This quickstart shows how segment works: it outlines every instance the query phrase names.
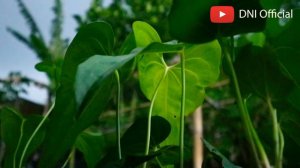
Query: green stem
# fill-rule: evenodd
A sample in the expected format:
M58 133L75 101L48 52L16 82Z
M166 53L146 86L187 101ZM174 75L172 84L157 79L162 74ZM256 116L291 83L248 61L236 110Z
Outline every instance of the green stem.
M182 85L182 90L181 105L180 122L180 168L184 168L184 119L185 105L186 87L185 67L184 53L183 51L181 55L180 56L181 60L181 65Z
M72 160L72 158L75 158L75 152L74 154L75 149L72 149L69 155L62 166L61 167L61 168L65 168L68 164L69 162L69 168L71 168L72 164L71 162L74 162ZM74 159L73 160L76 161ZM73 165L75 165L74 163Z
M75 154L76 150L73 148L70 154L69 167L70 168L75 168Z
M20 147L21 142L23 137L23 129L25 121L23 118L20 129L20 135L16 149L14 154L13 161L13 167L16 168L17 167L16 162L17 154ZM20 166L18 167L21 167L21 163L19 163Z
M166 68L164 74L160 80L158 84L155 89L155 91L151 100L151 102L148 114L147 127L147 135L146 140L145 155L148 155L149 153L150 146L151 132L151 118L152 114L155 101L158 93L159 87L162 82L165 78L167 74L169 67L166 66ZM143 168L146 168L147 167L147 163L146 161L143 165Z
M282 167L283 154L284 148L284 138L283 133L281 129L280 125L278 125L279 135L279 141L280 145L279 156L280 160L279 158L280 164L279 162L280 168Z
M19 168L22 168L22 163L24 159L24 158L29 146L33 139L36 135L37 133L43 125L50 114L54 108L55 104L55 100L54 102L44 117L38 125L28 140L25 146L21 156L20 159L19 164Z
M121 106L120 108L121 98L121 87L119 74L117 70L116 69L115 74L117 82L117 102L116 119L116 126L117 130L116 133L117 139L118 155L119 160L123 159L122 158L121 147L121 141L120 120L120 112Z
M273 136L275 147L275 157L274 155L275 161L275 168L281 168L282 166L282 152L281 152L283 148L283 143L280 141L283 141L282 133L280 128L279 127L277 116L277 111L273 106L270 98L269 97L266 99L269 111L271 115L273 127Z
M252 138L255 144L257 149L259 152L259 154L263 163L264 167L269 168L270 166L270 164L266 153L263 146L253 125L250 118L246 102L246 100L244 100L244 105L247 115L248 113L247 118L247 120L251 133Z
M269 168L270 166L268 159L266 156L265 151L253 126L251 121L250 116L247 110L247 108L242 98L235 70L233 66L233 65L230 54L227 50L227 48L223 46L223 52L226 60L229 67L229 71L230 71L233 83L234 89L236 93L237 101L238 106L241 113L242 120L244 125L247 137L250 144L256 161L259 167L260 167L259 155L261 157L264 167ZM231 54L234 58L234 40L232 36L231 39Z
M259 161L257 152L254 141L253 142L251 131L249 127L247 113L245 110L244 105L240 91L238 82L235 71L233 65L230 55L227 51L228 50L223 49L224 55L226 59L232 77L234 89L236 94L238 107L241 113L242 120L245 128L247 137L250 144L256 160L257 164L259 164Z

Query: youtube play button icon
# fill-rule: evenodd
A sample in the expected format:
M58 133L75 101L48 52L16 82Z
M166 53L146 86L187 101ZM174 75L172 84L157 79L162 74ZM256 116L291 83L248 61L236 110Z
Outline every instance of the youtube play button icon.
M212 23L233 23L234 19L234 8L231 6L212 6L210 10L210 19Z

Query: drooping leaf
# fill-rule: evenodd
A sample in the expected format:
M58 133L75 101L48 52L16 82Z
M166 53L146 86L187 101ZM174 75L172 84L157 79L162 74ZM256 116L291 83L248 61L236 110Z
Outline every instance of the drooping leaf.
M113 86L111 85L112 78L102 79L91 88L91 94L87 95L85 103L79 109L76 100L75 87L76 75L79 64L80 64L92 56L98 54L108 55L112 52L113 44L113 32L110 26L102 21L84 26L78 33L70 45L66 54L61 74L60 88L58 90L56 96L56 105L51 115L45 140L43 146L43 150L40 162L40 167L55 167L67 152L75 142L76 139L80 132L89 126L94 122L105 107L110 97L111 91ZM83 78L80 80L89 80L84 78Z
M90 58L83 63L79 65L78 71L76 75L75 87L77 104L81 104L90 87L95 84L97 80L106 78L110 74L114 72L117 69L124 65L136 56L149 53L158 53L173 52L177 52L182 49L183 45L179 44L178 45L168 44L156 43L152 43L144 48L138 48L134 50L130 53L126 55L113 56L101 55L96 55ZM82 80L80 79L85 78L89 80Z
M14 37L22 42L30 48L32 48L32 47L31 43L29 39L19 32L11 28L7 28L7 31L13 35Z
M225 168L242 168L239 166L237 166L232 163L221 153L213 146L210 143L203 139L203 142L206 148L212 153L219 157L222 161L222 166Z
M162 54L156 53L152 54L146 54L141 57L138 62L140 86L144 94L150 101L154 101L153 111L153 115L161 116L167 119L172 125L172 130L170 135L163 145L178 145L179 141L179 131L181 99L181 68L179 64L169 66L164 62ZM221 54L221 50L217 41L213 41L213 42L201 45L186 45L182 51L184 54L186 67L185 71L186 75L186 106L185 113L186 115L194 111L202 103L204 96L204 88L213 82L218 78ZM135 34L137 46L143 47L153 42L160 42L160 39L155 30L147 24L142 22L134 22L133 29ZM154 93L158 88L156 100L152 100Z

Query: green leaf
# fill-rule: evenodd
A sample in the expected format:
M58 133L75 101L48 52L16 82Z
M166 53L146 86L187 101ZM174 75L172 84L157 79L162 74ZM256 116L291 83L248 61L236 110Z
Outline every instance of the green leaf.
M242 168L239 166L237 166L232 163L221 153L213 146L210 143L203 139L203 142L206 148L212 153L219 157L222 161L222 166L225 168Z
M134 39L134 34L131 32L127 37L126 39L122 45L118 53L121 55L128 54L135 48L136 48L135 37ZM136 66L136 59L133 59L120 68L119 72L121 81L123 81L129 78L130 75L134 70Z
M288 102L295 108L299 111L300 111L300 101L299 103L300 97L300 87L296 87L290 94L288 97Z
M279 34L273 38L270 38L270 43L276 48L293 48L297 50L299 49L300 45L300 36L299 32L300 26L300 11L296 9L293 9L294 13L294 15L292 19L288 20L288 21L285 25L281 25L281 30ZM269 30L272 31L272 30L273 29Z
M8 168L9 167L14 167L13 164L18 165L15 155L19 141L20 141L21 130L22 120L23 120L22 116L18 113L10 109L5 108L1 110L1 136L3 139L6 146L6 150L4 163L4 167Z
M31 31L31 35L32 34L38 35L41 39L42 37L41 33L35 21L30 12L26 6L23 2L22 0L17 0L18 6L22 15L26 21L27 24Z
M179 148L178 146L166 146L164 147L159 149L154 152L152 152L148 155L147 156L139 155L132 155L126 156L123 162L122 167L124 168L133 167L137 167L143 163L148 161L148 165L149 163L149 161L155 162L154 158L157 157L159 157L163 155L167 155L175 151L176 149L178 152ZM153 167L155 167L154 165Z
M147 130L147 118L140 118L135 121L126 131L123 135L121 139L122 154L123 158L122 160L119 160L120 164L126 166L134 164L140 164L144 162L154 158L156 156L161 154L161 152L168 152L170 148L155 149L159 144L167 138L171 130L171 126L166 119L158 116L153 116L151 120L151 137L150 144L151 150L148 156L144 156L146 145L147 132L144 130ZM116 147L114 149L110 150L107 154L98 164L102 166L107 165L116 164L118 161Z
M182 45L175 45L154 43L144 48L140 48L133 51L130 54L121 56L108 56L112 51L113 35L110 26L103 22L89 24L89 25L80 30L71 44L67 52L61 76L61 87L58 89L57 94L56 105L51 117L52 117L47 135L49 138L45 141L44 150L45 151L41 161L41 167L53 167L59 159L65 154L75 141L78 134L94 122L105 107L110 97L113 87L111 74L116 70L136 56L143 53L164 52L174 52L182 49ZM52 156L55 151L56 155ZM57 129L61 130L58 133ZM54 137L59 137L60 139Z
M25 118L20 114L13 110L8 108L1 109L1 136L3 139L6 146L6 150L4 163L4 167L7 168L15 167L19 167L19 162L22 154L24 150L26 144L35 129L42 119L42 117L38 116L32 116ZM26 162L27 158L33 153L42 142L44 138L45 133L45 129L43 126L37 133L35 137L32 140L25 154L22 165Z
M123 153L126 155L140 154L144 154L145 153L147 132L147 122L148 118L141 118L137 120L136 120L133 125L129 128L127 130L124 134L121 139L121 144ZM159 116L152 116L151 119L151 134L150 145L151 149L153 149L167 138L171 131L171 126L167 120Z
M27 37L24 36L24 35L17 31L11 28L7 28L7 31L12 34L15 38L22 42L30 48L32 48L31 42L29 41Z
M83 153L85 160L89 168L91 168L95 167L97 163L101 158L102 155L105 150L105 141L104 137L100 134L88 132L82 132L77 138L75 143L75 147L80 151Z
M153 115L161 116L167 119L172 125L172 130L170 135L163 145L178 145L179 141L179 131L181 99L181 69L179 64L169 66L164 62L162 54L156 53L152 54L146 54L140 58L138 63L140 87L145 95L150 101L154 101L153 111ZM195 110L202 103L204 96L204 88L214 82L218 78L221 55L221 48L217 41L213 41L202 45L186 45L183 51L179 51L185 55L186 72L186 105L185 114L187 115ZM133 28L136 38L137 46L143 47L153 42L160 42L160 39L155 30L147 24L142 22L135 22ZM157 96L155 100L153 100L153 95L158 88Z
M293 110L286 110L286 112L281 116L280 125L285 135L286 134L290 138L300 147L300 136L298 132L299 132L300 126L300 112L299 110L295 110L291 109Z
M172 36L180 40L187 42L205 42L210 41L216 38L217 33L217 26L209 21L209 17L210 7L217 4L218 0L203 1L180 0L174 0L170 13L169 18L170 26L170 32Z
M299 86L300 86L300 73L299 69L300 63L300 51L293 48L279 48L276 52L278 56L279 63L282 70L286 75L288 77L292 80Z
M237 75L242 91L245 94L253 93L259 96L264 99L270 98L274 101L282 100L288 95L293 87L293 83L287 78L282 74L276 61L276 54L269 48L265 47L263 48L249 45L244 47L239 51L237 59L234 64L236 69Z
M54 75L55 71L55 65L50 61L45 61L41 62L35 65L35 69L37 69L39 71L44 72L48 74Z
M144 48L138 48L134 50L130 53L126 55L113 56L101 55L97 55L93 56L81 64L79 65L75 83L76 96L77 104L80 105L91 87L100 79L105 79L108 75L112 74L115 70L121 67L135 57L139 55L151 53L155 53L176 52L182 50L183 46L179 44L178 45L168 44L156 43L152 43ZM87 80L82 80L84 78Z
M239 36L235 37L235 46L237 47L241 47L251 44L255 46L263 47L265 45L266 39L265 34L261 32L257 33L252 33L242 34Z
M170 13L169 18L170 26L170 32L172 36L176 38L185 42L194 43L202 43L214 40L219 36L230 36L243 33L254 32L260 31L264 30L265 24L266 19L256 18L247 18L241 19L236 16L234 22L230 24L219 24L211 23L210 18L210 10L211 6L217 5L226 6L233 6L235 10L235 14L239 12L239 9L252 10L258 10L262 9L262 8L258 0L242 0L238 1L230 0L231 1L225 0L196 1L188 0L174 0Z
M92 56L98 54L109 54L112 52L113 44L113 32L110 26L103 22L96 22L82 27L70 45L67 51L62 69L61 76L60 86L56 94L56 105L51 115L45 140L43 145L42 154L40 162L40 166L45 168L58 166L59 160L64 159L63 157L72 146L74 144L77 137L82 131L96 121L99 115L105 107L110 98L111 92L113 86L111 77L99 80L91 89L90 93L85 100L85 102L78 109L79 105L76 103L75 88L76 75L79 64L85 61ZM85 78L81 78L81 80L89 80Z
M49 50L42 38L39 37L34 34L31 34L30 37L31 45L33 49L36 53L39 59L44 60L51 60L51 55Z
M60 41L61 39L62 28L63 22L63 10L61 0L55 0L55 4L53 8L53 13L55 14L55 18L52 21L51 34L52 40L51 38L51 43L55 42L56 41Z

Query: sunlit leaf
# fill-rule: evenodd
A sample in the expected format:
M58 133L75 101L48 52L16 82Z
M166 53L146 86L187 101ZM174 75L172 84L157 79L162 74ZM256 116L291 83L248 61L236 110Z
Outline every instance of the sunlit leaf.
M164 62L163 55L158 53L154 53L152 54L146 54L141 57L138 62L140 86L144 94L149 100L154 101L153 114L166 118L172 124L172 130L170 135L163 145L178 145L179 141L179 131L181 99L181 71L180 64L169 66ZM221 50L217 41L213 41L213 42L201 45L186 45L184 49L180 53L185 55L186 73L186 106L185 113L186 115L194 111L202 103L204 96L204 88L215 81L218 77L219 73ZM155 30L147 24L142 22L136 22L133 26L137 44L137 46L143 47L153 42L160 42L160 39ZM156 100L152 100L152 99L156 89L158 89Z

